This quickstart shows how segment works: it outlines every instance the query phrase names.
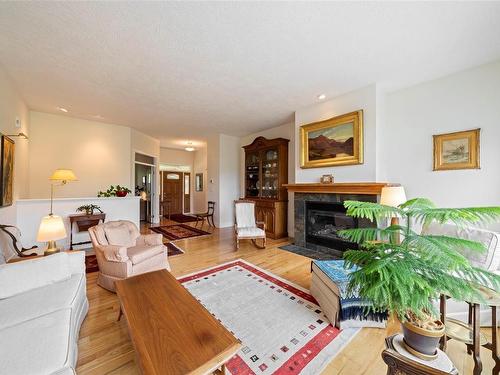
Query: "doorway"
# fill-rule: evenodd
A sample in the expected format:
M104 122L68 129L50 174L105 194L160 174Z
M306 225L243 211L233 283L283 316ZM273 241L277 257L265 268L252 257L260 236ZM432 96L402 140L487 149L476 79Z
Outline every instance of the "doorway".
M151 223L153 215L152 210L153 181L154 171L154 166L143 164L136 163L135 168L135 195L140 197L140 221L145 222Z
M183 172L162 171L162 200L161 198L162 213L164 217L168 217L173 214L183 214Z

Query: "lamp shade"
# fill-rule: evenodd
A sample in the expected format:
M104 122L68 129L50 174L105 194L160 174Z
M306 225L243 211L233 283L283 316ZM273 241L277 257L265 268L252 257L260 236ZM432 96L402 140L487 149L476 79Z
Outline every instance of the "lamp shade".
M49 215L44 217L43 217L38 230L37 239L38 242L46 242L58 240L67 237L65 227L63 221L61 217L56 215Z
M71 169L56 169L52 175L49 179L49 180L58 181L75 181L78 179L77 178L74 173Z
M407 201L405 191L403 186L388 186L382 188L381 196L380 200L380 204L388 206L396 207Z

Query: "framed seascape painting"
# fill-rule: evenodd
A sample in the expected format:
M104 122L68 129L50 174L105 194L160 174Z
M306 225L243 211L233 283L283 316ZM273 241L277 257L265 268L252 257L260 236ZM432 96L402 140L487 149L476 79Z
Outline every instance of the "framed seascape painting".
M445 170L468 169L480 169L480 129L469 130L444 134L434 135L434 171Z
M0 181L1 185L0 189L1 193L1 206L5 206L12 205L13 201L13 185L14 153L14 149L15 145L13 140L3 135L1 137L1 177Z
M300 128L301 146L301 168L309 168L335 166L359 164L363 164L363 111L359 110L326 120L305 125Z

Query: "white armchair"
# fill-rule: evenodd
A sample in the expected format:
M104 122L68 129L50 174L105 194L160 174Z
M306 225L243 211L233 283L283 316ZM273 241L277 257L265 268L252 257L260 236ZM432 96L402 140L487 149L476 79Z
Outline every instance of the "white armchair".
M170 270L167 249L163 244L162 234L151 234L141 235L137 227L131 221L112 221L100 224L89 229L89 233L92 241L99 267L98 284L104 288L114 292L115 290L114 282L131 276L162 269Z
M236 225L235 223L236 241L236 248L239 249L239 243L240 239L250 239L255 246L262 249L266 248L266 241L265 222L257 222L255 219L255 202L244 200L237 200L235 203ZM257 244L257 239L262 239L262 247Z

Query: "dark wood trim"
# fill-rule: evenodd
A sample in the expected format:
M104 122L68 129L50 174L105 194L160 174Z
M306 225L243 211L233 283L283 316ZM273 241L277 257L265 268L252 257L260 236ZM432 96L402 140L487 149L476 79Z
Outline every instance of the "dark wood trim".
M397 184L391 184L384 182L363 182L361 183L336 183L332 184L310 183L284 184L283 186L287 188L289 192L308 193L356 194L380 195L383 187L390 186L394 186Z

